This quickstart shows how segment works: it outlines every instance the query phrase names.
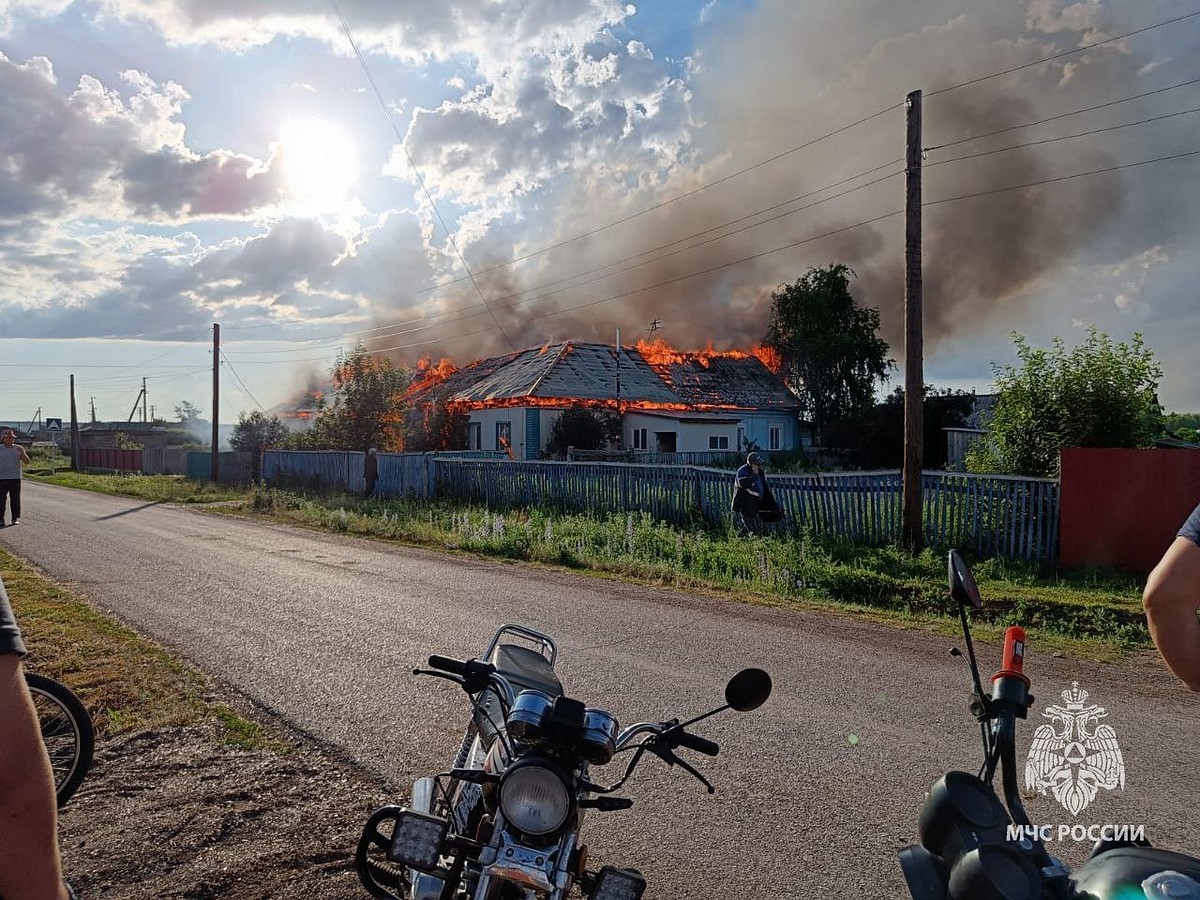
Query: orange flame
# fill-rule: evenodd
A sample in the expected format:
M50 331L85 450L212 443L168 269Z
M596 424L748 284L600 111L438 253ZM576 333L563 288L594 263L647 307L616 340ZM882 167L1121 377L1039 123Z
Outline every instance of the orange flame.
M715 350L710 340L704 350L685 351L674 348L660 338L653 341L638 340L634 346L653 368L659 368L680 364L697 363L708 369L713 359L745 359L752 356L758 359L773 373L778 374L782 361L777 351L770 347L756 344L749 352L736 349L720 351Z

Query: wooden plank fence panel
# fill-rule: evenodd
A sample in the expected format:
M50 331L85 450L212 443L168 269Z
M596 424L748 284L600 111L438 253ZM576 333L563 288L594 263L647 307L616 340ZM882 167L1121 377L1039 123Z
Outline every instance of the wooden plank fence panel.
M565 509L615 513L643 510L660 520L682 525L695 512L713 523L730 524L731 473L723 470L681 465L646 465L603 462L513 461L506 459L443 456L435 454L380 454L379 496L455 497L497 507L550 505ZM971 547L978 556L1055 560L1058 544L1059 486L1055 480L926 471L922 478L926 541L936 548ZM806 530L879 545L899 539L903 482L897 470L871 472L771 475L767 478L786 517L781 530ZM263 476L270 482L290 479L301 486L320 484L332 489L361 489L362 453L269 451L264 455Z

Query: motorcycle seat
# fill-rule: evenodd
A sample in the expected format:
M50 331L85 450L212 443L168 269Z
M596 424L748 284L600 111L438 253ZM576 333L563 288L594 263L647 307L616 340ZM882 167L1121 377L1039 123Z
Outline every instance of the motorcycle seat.
M539 653L531 649L517 645L501 644L496 647L488 661L510 682L517 693L524 689L538 690L553 698L563 695L562 686L549 661ZM495 740L498 727L503 727L504 715L499 699L493 691L489 690L478 696L474 720L484 745L489 748Z
M500 644L494 650L489 660L503 676L507 678L518 692L523 689L533 689L541 691L551 697L562 695L562 687L553 668L548 660L539 653L529 648L510 644Z

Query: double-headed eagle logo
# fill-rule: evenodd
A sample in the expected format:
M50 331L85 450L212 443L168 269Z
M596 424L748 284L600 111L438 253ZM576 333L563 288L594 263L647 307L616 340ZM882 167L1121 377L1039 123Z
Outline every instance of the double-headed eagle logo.
M1041 713L1054 724L1043 724L1036 729L1025 769L1026 786L1043 794L1049 789L1061 804L1075 816L1094 800L1100 789L1111 790L1119 786L1124 789L1125 776L1123 758L1113 729L1108 724L1096 724L1109 714L1099 705L1085 706L1089 693L1079 688L1078 682L1072 682L1072 688L1061 693L1065 706L1050 705Z

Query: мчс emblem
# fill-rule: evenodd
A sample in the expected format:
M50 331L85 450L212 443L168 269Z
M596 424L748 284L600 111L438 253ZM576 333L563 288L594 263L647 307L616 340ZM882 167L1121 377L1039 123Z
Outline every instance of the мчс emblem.
M1124 788L1125 777L1123 758L1112 726L1096 723L1109 714L1099 705L1084 706L1089 695L1073 681L1071 689L1061 692L1066 706L1051 705L1042 712L1043 717L1053 719L1053 724L1043 724L1036 729L1025 769L1026 786L1044 794L1048 788L1059 803L1076 816L1093 801L1100 789Z

